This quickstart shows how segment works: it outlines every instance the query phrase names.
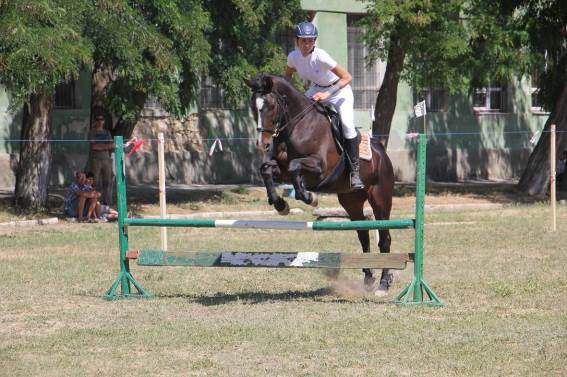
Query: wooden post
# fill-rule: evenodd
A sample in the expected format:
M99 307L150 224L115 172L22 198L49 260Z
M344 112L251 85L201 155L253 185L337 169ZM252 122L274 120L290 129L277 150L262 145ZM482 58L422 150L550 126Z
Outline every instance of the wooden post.
M165 180L165 174L164 151L164 134L159 132L158 137L158 158L159 180L159 192L160 214L161 218L164 219L167 217L166 210L166 203ZM167 227L160 227L160 234L161 246L162 250L167 251Z
M550 127L551 132L550 139L550 198L552 210L552 229L554 232L557 230L556 211L556 125L553 123Z

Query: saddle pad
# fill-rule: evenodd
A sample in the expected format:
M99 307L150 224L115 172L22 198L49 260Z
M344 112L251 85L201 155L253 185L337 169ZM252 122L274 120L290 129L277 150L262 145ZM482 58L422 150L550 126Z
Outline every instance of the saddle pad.
M359 155L360 159L369 160L373 159L372 158L372 153L370 143L370 133L361 133L361 140L359 146Z

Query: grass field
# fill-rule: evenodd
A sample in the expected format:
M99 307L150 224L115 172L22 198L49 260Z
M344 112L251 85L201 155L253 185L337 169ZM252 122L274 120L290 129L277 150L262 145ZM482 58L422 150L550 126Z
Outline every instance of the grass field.
M567 270L565 266L567 205L558 206L558 232L550 232L549 206L542 204L517 204L508 202L501 210L433 210L426 213L425 242L425 279L446 305L442 308L392 305L388 302L410 281L412 267L396 273L391 296L384 298L364 295L361 271L345 271L334 281L318 270L250 269L207 269L132 267L135 278L156 298L149 300L102 301L101 296L110 286L118 272L116 224L72 224L0 229L0 376L427 376L567 376ZM261 230L171 228L169 232L170 250L317 251L360 252L355 232L309 232ZM262 195L244 190L174 203L169 211L269 209ZM130 228L130 248L159 247L159 229ZM413 246L413 232L409 230L392 231L393 243L392 252L409 252ZM479 195L438 195L428 196L426 203L481 202ZM393 218L412 216L411 197L396 198ZM157 206L141 201L131 208L137 213L157 213ZM313 220L307 208L305 213L289 219ZM337 206L334 198L325 197L322 205ZM0 215L9 218L9 210Z

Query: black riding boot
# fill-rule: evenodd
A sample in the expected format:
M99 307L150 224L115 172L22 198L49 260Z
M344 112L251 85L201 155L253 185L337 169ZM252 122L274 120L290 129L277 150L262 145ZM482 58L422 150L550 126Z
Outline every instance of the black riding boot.
M351 176L350 178L351 188L356 189L363 189L364 185L361 180L359 174L360 170L359 155L359 136L352 139L345 139L345 149L347 153L351 168Z

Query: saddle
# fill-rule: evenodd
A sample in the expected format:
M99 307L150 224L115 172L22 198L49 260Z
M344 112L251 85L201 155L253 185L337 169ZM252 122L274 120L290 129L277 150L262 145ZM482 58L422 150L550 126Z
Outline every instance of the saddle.
M341 156L341 158L329 176L319 183L315 191L324 191L331 186L342 176L346 169L350 170L350 164L344 149L345 137L343 132L342 121L339 114L332 105L317 103L315 105L316 110L327 116L330 122L332 134L337 148ZM366 134L362 135L357 129L356 131L358 140L360 141L359 148L359 158L366 160L371 160L372 157L370 145L370 135Z

